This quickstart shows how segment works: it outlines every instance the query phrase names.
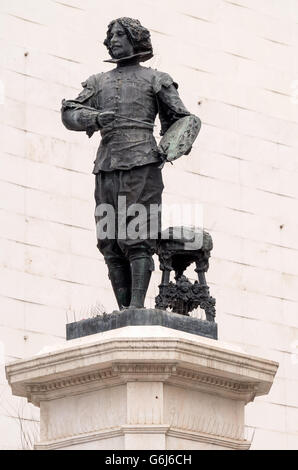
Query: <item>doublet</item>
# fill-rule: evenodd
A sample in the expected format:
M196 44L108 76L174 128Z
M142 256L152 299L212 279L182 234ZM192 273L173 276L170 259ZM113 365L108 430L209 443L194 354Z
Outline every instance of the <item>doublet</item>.
M130 170L135 167L161 161L153 133L153 126L158 113L161 123L161 136L177 120L190 114L185 107L180 98L177 90L178 86L168 74L135 64L121 66L105 73L100 73L92 76L82 83L84 89L75 100L62 100L62 119L65 126L69 129L79 131L85 131L90 138L96 131L100 131L102 137L95 162L93 173L96 174L102 171L109 172L116 170ZM98 113L115 112L115 118L110 124L100 127L97 120Z

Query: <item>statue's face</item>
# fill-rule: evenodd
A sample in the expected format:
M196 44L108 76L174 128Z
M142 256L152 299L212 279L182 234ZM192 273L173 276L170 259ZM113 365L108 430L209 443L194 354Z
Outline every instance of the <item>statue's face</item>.
M130 56L134 54L134 49L125 32L124 28L120 24L116 22L113 26L110 32L110 45L113 57L117 59L124 57Z

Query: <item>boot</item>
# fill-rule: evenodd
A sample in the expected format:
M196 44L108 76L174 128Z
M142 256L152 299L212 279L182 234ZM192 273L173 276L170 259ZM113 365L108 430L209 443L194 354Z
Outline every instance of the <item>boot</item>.
M129 308L144 308L144 303L151 276L152 268L152 260L149 258L140 258L132 261L131 262L132 289L131 300Z
M120 267L109 267L109 276L113 289L118 305L120 310L127 308L130 303L131 297L131 273L130 266L127 262L127 264Z

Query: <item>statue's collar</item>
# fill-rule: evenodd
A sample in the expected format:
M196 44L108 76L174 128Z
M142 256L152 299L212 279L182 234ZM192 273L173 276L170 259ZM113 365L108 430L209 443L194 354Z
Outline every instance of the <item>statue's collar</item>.
M140 53L134 54L130 56L124 57L117 59L113 58L103 61L115 64L119 66L126 65L136 65L140 62L142 62L150 59L154 56L152 51L146 51Z

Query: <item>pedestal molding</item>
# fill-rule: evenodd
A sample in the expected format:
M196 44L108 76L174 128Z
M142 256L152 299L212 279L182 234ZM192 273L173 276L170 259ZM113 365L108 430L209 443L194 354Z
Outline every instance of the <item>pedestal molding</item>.
M176 363L163 364L133 363L128 364L116 363L103 370L92 371L91 373L86 373L71 377L62 378L57 380L53 379L46 382L35 382L26 384L26 395L29 401L39 407L41 401L53 400L65 395L72 396L86 393L86 385L88 388L88 392L114 386L121 385L131 381L139 380L151 382L152 380L157 381L166 382L169 378L176 370Z
M67 438L61 438L58 440L54 440L46 441L35 444L35 450L57 450L63 448L86 443L118 437L123 437L127 434L165 434L166 437L170 437L203 443L235 450L247 450L250 448L251 442L246 440L239 440L224 436L218 436L198 431L197 432L176 428L171 428L170 425L124 425L119 427L108 430L90 432Z
M221 447L225 447L229 449L240 450L248 450L252 442L244 440L236 440L228 437L212 435L213 434L207 434L200 432L195 432L179 429L172 428L167 432L167 436L172 437L205 443L212 445Z
M184 368L177 368L175 374L169 378L168 383L182 387L186 384L188 389L192 389L204 391L217 395L217 394L238 400L242 400L247 403L253 400L260 390L260 388L256 382L243 382L239 380L230 379L217 375L201 373Z
M116 437L123 437L124 433L120 426L109 430L97 431L77 435L66 438L60 438L56 440L52 440L40 442L34 445L35 450L52 450L59 449L70 446L75 445L79 445L81 444L99 440L115 438Z
M51 440L42 442L35 444L35 450L50 450L59 449L62 447L66 447L74 445L79 445L86 442L90 442L100 440L113 438L118 437L123 437L127 434L144 434L142 433L151 434L166 434L169 429L169 425L136 425L138 424L132 425L127 424L116 428L85 433L80 434L66 438L61 438L58 440Z
M140 380L145 381L159 381L182 387L204 390L208 390L209 393L225 395L231 398L240 399L244 400L246 403L253 400L258 390L258 384L255 382L243 382L209 374L193 371L187 368L177 367L177 362L166 364L151 364L141 363L129 364L117 363L113 364L108 368L65 378L50 380L46 382L35 382L26 384L26 395L29 401L39 406L41 400L53 400L65 395L71 396L85 393L87 384L89 391L124 384L130 381Z
M115 363L118 367L125 367L125 364L136 362L136 356L140 364L153 363L155 368L160 364L169 364L169 368L183 363L184 378L193 381L199 379L203 373L207 377L215 376L208 381L216 386L216 380L223 389L226 376L229 390L241 391L241 385L228 385L228 381L258 383L259 387L249 390L257 395L268 393L277 369L277 363L256 357L252 357L236 351L230 351L206 344L202 344L183 338L179 339L163 338L146 338L142 340L133 338L104 339L91 344L77 344L71 348L67 347L63 350L34 357L33 359L19 361L9 364L6 368L7 378L15 395L27 396L27 385L41 387L41 382L56 383L71 381L74 371L79 378L74 380L84 381L86 377L98 374L116 375ZM104 376L100 375L99 379L104 380ZM196 372L198 378L194 379ZM57 384L52 386L57 389ZM105 372L100 372L102 368ZM162 374L166 373L163 369Z
M117 352L120 357L123 352L130 352L132 348L140 351L144 353L157 347L160 354L164 352L180 352L192 356L194 353L197 358L217 360L225 364L230 365L232 359L232 364L256 371L267 373L274 375L276 368L276 362L262 359L254 356L250 358L247 354L236 351L228 351L224 349L220 349L206 344L200 345L192 341L183 339L178 340L171 338L150 338L143 340L132 338L120 338L116 340L107 340L103 339L100 343L96 342L90 345L78 344L70 348L66 348L61 351L38 355L33 358L15 361L7 365L11 375L12 374L29 372L33 374L35 370L39 371L44 366L49 367L49 357L51 357L51 366L54 368L58 365L68 364L72 361L81 359L84 351L84 359L91 359L99 354L108 356L112 353ZM67 360L63 360L66 350L68 355Z

